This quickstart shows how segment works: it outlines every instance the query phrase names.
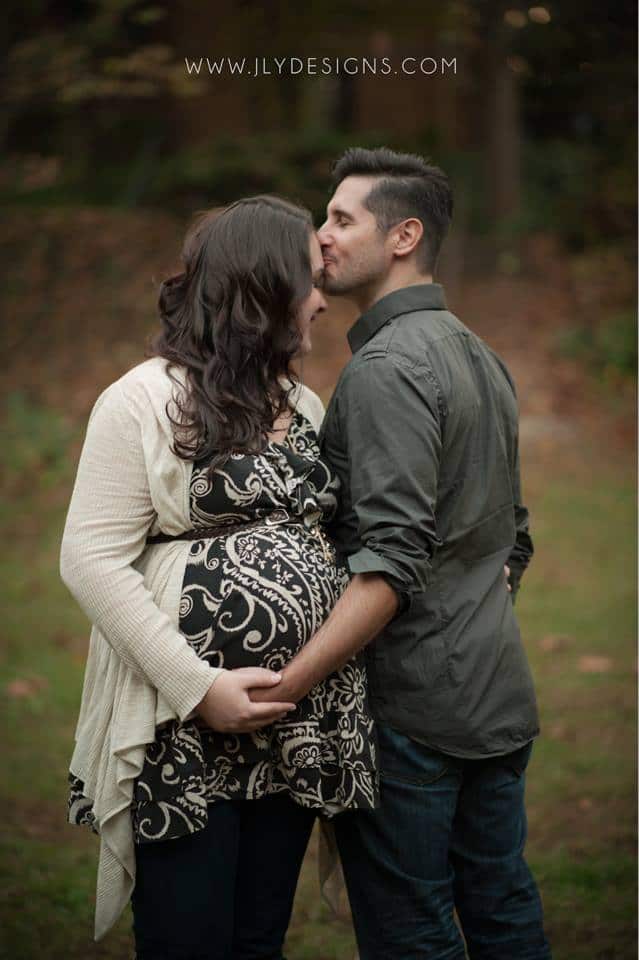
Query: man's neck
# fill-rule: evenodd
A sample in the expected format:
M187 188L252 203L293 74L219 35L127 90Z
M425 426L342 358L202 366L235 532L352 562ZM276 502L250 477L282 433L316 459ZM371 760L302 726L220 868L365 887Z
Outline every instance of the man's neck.
M422 274L412 271L396 275L386 277L380 282L352 292L351 298L358 308L360 313L364 313L385 296L401 289L412 286L433 283L433 277L429 274Z

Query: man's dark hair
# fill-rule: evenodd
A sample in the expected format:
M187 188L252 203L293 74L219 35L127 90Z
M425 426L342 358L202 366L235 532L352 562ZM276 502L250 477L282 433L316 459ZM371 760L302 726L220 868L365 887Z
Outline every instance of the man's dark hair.
M424 228L424 235L419 252L420 267L427 273L434 270L441 245L449 227L453 210L453 196L448 177L439 167L429 164L422 156L395 152L385 147L373 149L355 147L347 149L333 167L333 190L348 176L370 176L379 178L364 201L364 205L375 217L379 230L385 233L396 224L411 217L420 219Z

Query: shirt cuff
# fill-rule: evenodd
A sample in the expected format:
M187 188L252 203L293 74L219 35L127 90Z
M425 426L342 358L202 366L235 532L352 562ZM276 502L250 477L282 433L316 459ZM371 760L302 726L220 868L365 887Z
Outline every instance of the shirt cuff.
M362 547L359 551L347 558L347 564L352 574L376 573L382 576L397 594L399 603L394 619L407 611L410 606L410 599L411 593L410 584L406 577L398 567L386 558L366 547Z

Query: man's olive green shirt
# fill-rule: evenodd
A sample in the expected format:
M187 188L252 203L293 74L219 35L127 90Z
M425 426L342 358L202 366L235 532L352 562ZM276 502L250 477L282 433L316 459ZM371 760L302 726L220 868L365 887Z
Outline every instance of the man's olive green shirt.
M353 356L342 373L327 412L321 436L322 452L342 481L342 500L330 531L353 573L380 572L401 596L400 612L366 649L372 710L380 721L438 750L462 757L481 757L512 752L539 733L533 685L513 606L514 597L533 550L528 530L528 514L521 502L518 445L518 408L513 383L501 359L446 309L442 287L433 283L402 288L382 298L355 323L348 335ZM508 590L503 565L510 565L512 594Z

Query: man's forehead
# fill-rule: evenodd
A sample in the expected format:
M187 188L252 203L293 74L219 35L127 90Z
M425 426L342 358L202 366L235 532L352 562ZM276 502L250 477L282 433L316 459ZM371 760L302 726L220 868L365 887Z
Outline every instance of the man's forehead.
M327 207L327 211L331 212L337 209L349 212L364 209L363 202L376 182L378 178L370 176L361 176L353 175L347 177L340 183Z

